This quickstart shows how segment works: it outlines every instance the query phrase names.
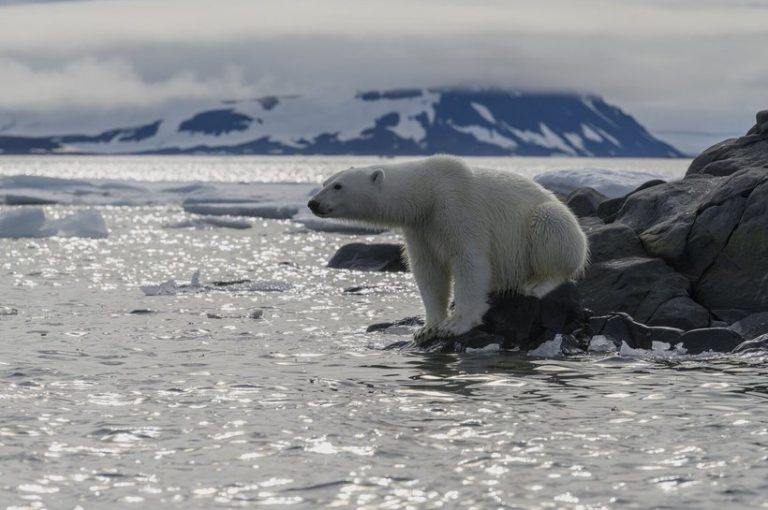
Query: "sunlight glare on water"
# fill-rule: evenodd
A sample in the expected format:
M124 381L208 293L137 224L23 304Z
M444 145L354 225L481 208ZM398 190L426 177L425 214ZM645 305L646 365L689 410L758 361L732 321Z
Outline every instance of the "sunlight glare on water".
M336 248L349 242L396 242L397 234L349 235L308 231L289 221L252 219L252 229L168 229L162 225L190 217L177 206L100 207L111 234L105 239L0 239L0 305L18 312L0 316L0 502L3 508L229 508L233 507L356 508L757 508L768 506L768 372L765 357L705 356L656 359L639 356L598 355L556 360L533 358L517 352L446 355L381 350L404 336L364 332L369 324L423 313L420 300L410 274L342 271L324 267ZM139 286L175 279L184 286L199 269L201 288L183 287L176 295L144 296ZM189 167L205 168L205 160L168 158L160 179L190 180ZM226 161L238 179L258 180L260 159ZM266 291L257 286L216 287L213 282L246 280L285 283L278 291ZM281 169L263 169L267 180L298 171L286 157ZM102 169L104 176L127 178L120 157ZM17 174L54 164L41 157L15 167ZM49 215L66 215L77 207L53 205L45 208ZM70 176L83 171L74 157Z

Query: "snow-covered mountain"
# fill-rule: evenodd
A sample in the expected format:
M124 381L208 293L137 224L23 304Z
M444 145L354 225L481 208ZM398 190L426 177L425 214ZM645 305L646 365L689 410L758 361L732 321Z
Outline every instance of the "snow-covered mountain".
M436 88L361 92L352 97L270 96L244 100L229 100L199 108L176 108L143 120L132 118L120 123L114 119L77 123L46 122L45 118L28 119L0 118L0 152L8 154L46 153L217 154L413 155L439 153L471 155L662 157L681 157L680 151L654 137L632 117L596 96L559 93L531 93L496 89Z

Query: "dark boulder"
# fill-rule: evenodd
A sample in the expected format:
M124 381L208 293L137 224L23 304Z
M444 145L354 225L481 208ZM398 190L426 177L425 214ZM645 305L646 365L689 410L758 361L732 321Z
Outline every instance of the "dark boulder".
M598 206L609 197L592 188L588 187L582 187L576 189L569 194L565 201L566 204L577 217L587 217L596 215Z
M726 353L732 351L745 340L740 335L731 329L725 328L706 328L688 331L681 336L680 343L686 350L688 354L697 354L709 351Z
M685 331L709 327L711 324L710 314L708 310L687 296L682 296L673 298L659 306L648 321L648 325L655 326L665 326L677 328Z
M667 182L660 179L654 179L656 180L647 181L631 192L624 196L606 200L600 203L596 211L596 215L602 219L606 223L612 223L624 204L627 198L636 193L643 190Z
M741 354L764 354L768 353L768 334L765 334L750 340L746 340L734 348L733 352Z
M615 259L634 257L647 257L639 237L633 230L625 225L617 223L607 224L598 221L592 222L582 221L581 225L589 241L590 259L593 264Z
M339 269L348 269L368 271L378 271L401 272L407 271L407 265L402 252L402 246L398 244L387 244L383 243L377 244L351 243L340 247L328 263L328 267Z
M746 167L761 167L768 168L768 110L764 110L756 114L756 123L745 136L723 141L707 149L692 161L686 173L686 177L698 174L705 174L717 176L723 176L730 175Z
M604 336L613 342L618 351L624 342L633 349L653 349L653 342L661 342L673 344L679 341L683 333L681 329L660 326L652 327L637 322L630 316L624 313L617 313L604 316L594 316L589 319L587 335L591 337L598 335Z
M429 352L463 352L469 349L481 349L493 345L506 349L532 350L559 334L563 337L561 348L569 353L584 352L588 339L582 335L587 331L587 312L581 305L578 291L574 284L567 284L559 287L541 299L515 294L495 295L490 298L490 309L486 314L482 325L461 336L449 338L434 338L417 347L412 341L397 342L387 348L408 349L416 348ZM370 326L368 331L384 331L399 323L383 323ZM412 317L403 321L413 321Z
M689 281L684 277L677 273L662 260L657 258L634 257L613 260L592 264L587 270L585 278L577 283L585 307L600 315L616 312L625 312L641 322L648 322L659 307L674 298L681 297L688 297Z
M748 340L749 340L768 333L768 312L760 312L748 316L732 324L730 328Z

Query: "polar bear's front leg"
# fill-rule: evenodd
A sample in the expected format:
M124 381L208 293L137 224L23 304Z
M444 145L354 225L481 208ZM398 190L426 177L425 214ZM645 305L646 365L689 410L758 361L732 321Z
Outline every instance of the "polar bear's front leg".
M492 270L490 261L484 253L471 250L467 250L452 262L452 269L454 277L454 309L450 316L437 326L438 336L444 336L448 337L461 335L482 323L483 317L489 308L488 297L491 284L491 278Z
M417 343L423 343L437 335L436 326L444 321L447 315L447 311L450 294L450 273L448 267L441 263L424 240L415 236L406 236L407 240L409 265L417 284L425 308L426 316L425 325L414 333L414 338Z

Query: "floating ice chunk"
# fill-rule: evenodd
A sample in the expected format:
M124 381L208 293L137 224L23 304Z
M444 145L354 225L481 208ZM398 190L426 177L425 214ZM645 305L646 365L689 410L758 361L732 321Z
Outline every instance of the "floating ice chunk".
M139 287L146 296L163 296L176 295L182 293L191 293L217 291L254 292L282 292L292 289L293 285L287 282L275 280L238 280L230 282L214 282L210 285L201 284L200 279L200 271L198 270L191 276L191 280L189 284L178 284L176 279L170 279L158 285L146 285Z
M179 287L175 279L170 279L158 285L151 285L141 286L140 288L146 296L160 296L173 295L177 294Z
M0 316L11 316L18 315L18 310L15 308L4 306L0 306Z
M57 235L64 237L78 237L99 239L108 237L108 231L102 215L96 210L91 209L78 212L58 220L48 221L47 226L57 231Z
M44 211L39 208L30 208L24 207L0 214L0 238L49 237L53 236L72 237L103 238L108 237L108 232L102 216L98 211L92 210L80 211L58 220L46 220Z
M480 348L475 348L467 347L466 350L467 353L492 352L498 352L501 350L501 346L497 343L492 343Z
M46 219L43 210L39 208L19 208L0 214L0 238L48 237L54 235L56 231L46 226Z
M308 230L320 232L339 233L354 235L359 234L363 235L368 234L377 234L388 231L384 229L357 223L340 221L332 219L315 217L309 213L307 208L307 212L301 214L294 218L294 221Z
M588 350L592 352L606 353L609 352L616 352L617 348L614 342L604 335L594 335L590 340Z
M671 345L669 343L657 341L652 341L652 350L655 351L668 351L671 349Z
M204 215L209 215L218 216L222 215L256 217L270 219L290 219L298 213L300 206L296 204L289 204L278 202L244 203L190 203L184 202L183 207L186 212Z
M247 229L253 227L250 222L243 220L231 219L207 216L203 216L189 219L174 223L164 224L163 227L171 229L188 228L202 229L207 228L220 228L243 229Z
M668 179L670 176L650 171L641 171L619 170L592 168L582 168L578 169L565 169L546 172L535 177L535 181L549 190L565 195L580 187L592 187L610 198L621 197L632 191L645 182L656 179Z
M558 357L562 355L562 335L557 334L554 338L543 343L535 349L529 351L528 354L530 356L548 358Z

